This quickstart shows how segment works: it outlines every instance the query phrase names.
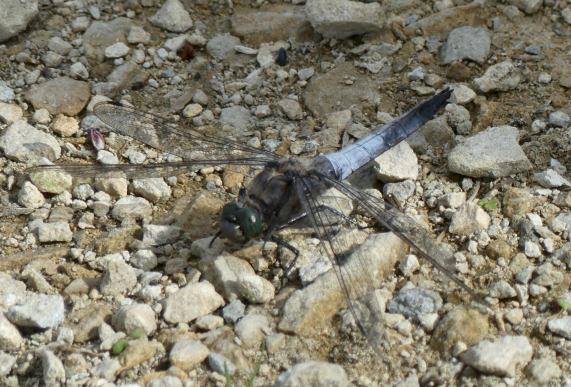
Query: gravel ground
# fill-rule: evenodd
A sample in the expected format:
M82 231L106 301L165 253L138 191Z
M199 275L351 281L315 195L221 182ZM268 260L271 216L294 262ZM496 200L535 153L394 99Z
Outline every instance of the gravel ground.
M274 385L278 386L571 385L571 2L525 0L462 2L307 0L278 1L138 0L120 1L4 0L0 9L0 211L0 384L5 386L68 385L109 386ZM487 295L488 308L478 304L386 230L370 227L363 234L365 256L376 257L381 272L377 293L385 311L386 347L376 353L358 331L331 271L309 230L283 231L282 235L303 253L285 282L284 272L293 256L270 242L235 246L218 239L209 247L221 209L259 171L243 167L208 167L169 177L84 179L59 172L26 174L25 168L44 163L146 163L178 160L175 156L103 130L91 110L97 101L111 100L160 114L174 121L283 155L312 157L350 143L447 86L454 88L450 103L415 135L375 160L371 167L350 180L373 195L390 195L403 211L425 224L433 236L453 249L457 274L471 287ZM339 208L366 224L364 215L348 201Z

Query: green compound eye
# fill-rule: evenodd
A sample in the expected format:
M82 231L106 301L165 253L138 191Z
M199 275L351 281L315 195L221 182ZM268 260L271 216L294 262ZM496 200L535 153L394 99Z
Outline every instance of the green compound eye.
M261 219L257 211L248 207L244 207L239 209L236 213L237 224L239 225L245 237L248 239L252 238L258 235L262 232L262 224Z
M222 230L222 235L234 239L241 235L242 238L249 239L254 238L262 232L263 226L261 218L257 211L249 207L245 207L235 202L224 205L221 216Z

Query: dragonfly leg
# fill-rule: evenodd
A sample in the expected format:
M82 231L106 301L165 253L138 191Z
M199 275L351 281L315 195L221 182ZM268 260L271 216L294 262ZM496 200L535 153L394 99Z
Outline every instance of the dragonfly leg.
M283 239L275 235L271 235L269 239L274 242L279 246L283 247L291 251L295 255L291 263L289 263L286 269L282 278L282 282L281 286L284 287L288 276L292 270L299 256L299 250L289 243Z
M345 215L339 211L331 207L324 205L320 205L316 207L316 212L323 211L328 211L337 216L343 219L344 222L351 223L357 228L361 229L364 227L359 226L355 220ZM304 212L291 219L285 224L277 228L278 231L287 228L291 227L296 223L308 217L307 212ZM342 222L333 224L337 225Z
M208 247L211 248L212 248L213 244L217 238L221 235L221 232L219 231L218 230L211 240Z

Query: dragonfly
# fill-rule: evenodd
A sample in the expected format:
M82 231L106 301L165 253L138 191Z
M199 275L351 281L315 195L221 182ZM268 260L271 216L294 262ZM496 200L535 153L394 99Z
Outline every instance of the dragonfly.
M359 302L379 286L371 277L368 266L364 263L350 270L345 267L347 256L354 247L347 234L342 234L343 225L355 228L353 218L332 207L324 194L333 188L358 205L369 218L394 233L414 249L418 255L424 258L474 298L479 299L480 295L462 281L450 267L451 253L443 248L424 227L395 207L376 197L349 184L346 179L363 169L374 159L407 138L433 117L446 104L453 90L445 88L396 119L375 129L369 134L337 151L310 158L281 156L269 151L250 146L245 142L205 133L179 124L155 114L110 102L100 102L92 108L96 116L114 132L125 135L164 152L182 157L182 161L144 164L108 164L96 165L74 164L34 166L28 172L58 170L79 177L112 177L140 178L172 176L190 169L211 166L246 165L260 169L246 188L242 188L236 200L226 204L221 212L217 237L241 243L254 239L272 240L298 254L296 248L276 235L278 231L304 221L309 224L323 253L330 261L351 314L358 328L374 349L379 349L384 341L382 311L377 302Z

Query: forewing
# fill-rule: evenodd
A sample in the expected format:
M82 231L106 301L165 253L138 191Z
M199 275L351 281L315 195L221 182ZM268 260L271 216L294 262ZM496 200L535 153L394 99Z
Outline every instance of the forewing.
M181 157L188 160L201 159L255 158L267 161L279 158L275 154L251 147L239 141L220 137L183 127L155 114L130 107L104 102L95 105L93 109L98 118L112 130L117 133L128 136L155 148Z
M186 173L194 169L210 166L227 165L240 165L263 166L266 162L256 158L239 158L235 159L187 160L179 162L172 162L141 164L67 164L38 166L27 169L28 173L46 172L53 171L64 172L74 177L79 178L91 179L96 178L117 178L138 179L175 176L182 173Z

